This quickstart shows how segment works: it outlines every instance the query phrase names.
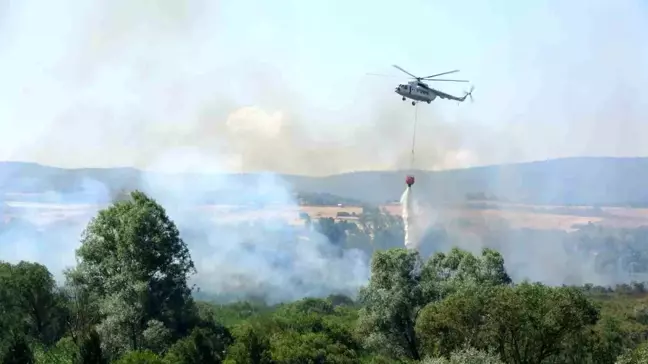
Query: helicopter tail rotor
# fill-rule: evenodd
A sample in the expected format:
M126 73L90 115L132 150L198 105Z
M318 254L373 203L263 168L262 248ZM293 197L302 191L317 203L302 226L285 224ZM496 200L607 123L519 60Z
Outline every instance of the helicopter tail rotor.
M472 96L472 93L474 89L474 86L471 86L470 90L467 92L465 92L464 99L464 101L466 97L469 97L471 102L471 104L474 100Z

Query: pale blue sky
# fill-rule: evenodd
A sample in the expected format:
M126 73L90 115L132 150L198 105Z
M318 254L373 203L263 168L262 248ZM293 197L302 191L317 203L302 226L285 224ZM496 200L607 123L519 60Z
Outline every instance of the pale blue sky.
M101 166L132 165L149 169L180 165L184 168L243 170L267 169L297 173L332 173L340 171L405 167L414 109L393 93L393 87L407 78L379 78L364 75L369 72L401 75L390 66L395 63L416 74L425 75L460 68L457 78L468 78L475 86L475 103L459 104L442 100L419 107L418 163L420 168L446 168L577 155L648 155L647 93L642 86L648 84L648 8L644 0L504 1L287 1L236 0L226 1L19 1L0 1L0 160L30 160L61 166ZM468 85L437 83L442 90L460 95Z

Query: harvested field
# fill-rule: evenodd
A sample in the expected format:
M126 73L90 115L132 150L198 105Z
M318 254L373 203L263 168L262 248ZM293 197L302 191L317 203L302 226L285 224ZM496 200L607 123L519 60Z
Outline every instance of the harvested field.
M449 222L453 220L460 220L465 223L473 226L499 224L503 222L513 228L573 230L579 226L590 223L607 227L626 228L636 228L640 226L648 226L648 209L615 207L596 208L589 206L540 206L516 204L501 204L489 202L491 203L482 203L424 207L425 210L435 212L440 220L444 222ZM381 206L383 210L391 214L401 215L401 207L397 204Z
M513 228L548 229L572 230L580 225L591 223L608 227L635 228L641 226L648 226L648 209L615 207L605 208L595 208L587 206L541 206L483 202L457 205L437 206L429 206L424 209L433 213L439 223L457 223L477 229L484 227L504 224ZM226 223L247 221L261 219L282 220L296 224L303 223L304 214L308 214L311 219L324 218L332 218L340 220L355 220L362 212L362 206L269 206L263 207L224 205L205 205L196 207L197 211L207 214L212 220ZM14 201L6 203L2 212L2 221L7 222L16 218L28 219L39 225L57 221L88 221L101 206L74 204L42 204ZM401 215L401 206L397 204L380 206L382 210L394 215Z
M579 226L590 223L610 227L636 228L644 225L648 226L648 209L620 208L594 208L587 206L570 207L566 206L547 206L491 204L483 207L468 204L430 207L425 209L434 212L439 222L448 223L459 221L463 224L476 228L504 224L513 228L573 230ZM202 208L214 212L214 219L222 221L243 221L253 219L284 219L293 223L301 223L300 213L307 213L311 219L322 218L334 218L338 220L355 220L362 212L362 208L358 206L317 206L281 207L267 208L262 210L246 209L233 209L225 210L221 207L215 206L207 206ZM382 210L391 214L400 216L401 212L401 206L397 204L380 206Z

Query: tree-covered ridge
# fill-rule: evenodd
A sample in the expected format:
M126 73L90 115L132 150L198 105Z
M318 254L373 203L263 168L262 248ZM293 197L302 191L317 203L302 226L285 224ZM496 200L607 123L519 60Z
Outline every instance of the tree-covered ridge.
M608 288L590 285L553 287L531 282L513 283L500 252L486 247L479 255L455 248L425 256L399 248L383 249L378 242L398 239L398 219L375 211L353 227L344 225L338 243L354 245L353 239L368 239L373 251L370 279L355 300L338 294L323 298L305 298L296 302L273 305L246 301L227 305L198 301L188 281L195 272L193 261L177 227L157 202L139 191L101 211L88 225L77 253L78 265L67 272L65 284L59 287L46 267L32 262L0 263L0 360L4 363L452 363L644 363L648 358L645 341L648 336L648 296L642 283ZM317 228L336 229L337 223L315 221Z
M648 194L644 186L648 181L648 157L576 157L515 164L486 166L454 170L430 171L416 171L417 179L416 185L420 190L431 192L419 198L428 198L435 203L463 201L467 197L487 198L518 203L545 205L627 206L644 207L648 205ZM21 197L42 201L59 202L60 194L64 194L67 201L102 203L110 196L104 196L97 202L99 192L109 188L111 197L124 189L148 188L144 181L163 181L166 186L200 190L203 203L243 203L240 194L250 190L247 186L255 186L260 178L259 174L229 174L225 175L189 174L170 175L142 171L130 168L108 168L66 169L21 162L0 162L0 193L33 193L37 195ZM403 181L403 171L348 172L347 173L323 177L284 175L277 176L296 192L304 195L350 199L379 204L399 200ZM228 183L221 183L225 177Z

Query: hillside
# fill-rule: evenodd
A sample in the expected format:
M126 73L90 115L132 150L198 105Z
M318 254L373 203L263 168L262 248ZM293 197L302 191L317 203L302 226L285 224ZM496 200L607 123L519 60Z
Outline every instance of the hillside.
M417 179L415 186L418 197L423 196L433 201L450 201L463 200L467 194L481 193L512 202L532 204L569 205L647 205L648 201L648 158L628 158L585 157L581 158L569 158L517 164L491 166L435 172L415 172ZM404 186L404 172L358 172L304 181L298 186L303 190L324 191L346 197L353 197L364 200L377 201L385 198L398 199Z
M537 162L480 167L465 169L434 172L415 172L417 179L415 187L418 196L434 202L463 200L467 194L482 194L511 202L534 204L573 205L625 205L644 206L648 204L648 158L626 158L586 157L558 159ZM29 200L28 194L64 195L65 200L88 200L97 201L110 199L121 190L137 188L147 189L153 181L163 181L164 185L187 189L200 189L205 203L226 202L231 194L259 184L259 177L267 178L267 174L201 175L166 175L144 172L132 168L82 169L62 169L30 163L10 162L0 162L0 191L3 195L19 193ZM383 171L379 172L358 172L322 177L282 175L281 179L296 192L307 193L327 193L346 198L377 203L398 199L404 187L404 171Z

